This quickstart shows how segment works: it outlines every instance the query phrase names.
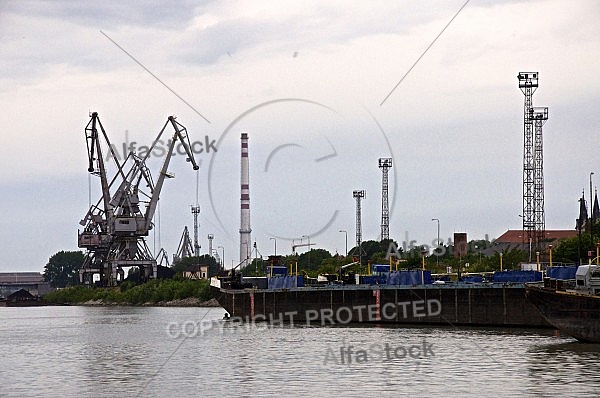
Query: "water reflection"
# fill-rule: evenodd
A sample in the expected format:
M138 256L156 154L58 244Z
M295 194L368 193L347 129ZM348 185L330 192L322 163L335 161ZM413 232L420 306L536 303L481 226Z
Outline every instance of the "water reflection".
M297 395L325 397L352 396L356 397L409 395L413 396L490 395L547 395L594 396L600 386L600 344L580 344L569 337L554 337L552 329L514 329L496 328L400 326L387 325L376 327L352 325L342 327L242 325L221 322L223 309L118 307L56 307L3 313L4 326L0 330L1 373L0 396L44 395L49 396L134 396L141 392L141 396L268 396ZM424 342L431 344L433 355L427 357L386 360L371 359L368 363L341 364L324 360L329 349L339 357L340 347L353 346L355 351L375 343L407 346ZM213 320L223 327L189 338L170 338L165 328L171 321L180 324L203 319Z

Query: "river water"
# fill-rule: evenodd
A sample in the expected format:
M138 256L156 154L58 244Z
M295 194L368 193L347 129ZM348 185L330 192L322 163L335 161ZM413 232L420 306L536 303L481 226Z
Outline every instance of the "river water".
M579 344L572 338L555 336L551 329L505 329L493 328L340 326L334 327L300 324L241 324L221 321L224 310L219 308L87 307L62 307L0 308L0 396L80 397L267 396L354 397L389 396L597 396L600 389L600 345Z

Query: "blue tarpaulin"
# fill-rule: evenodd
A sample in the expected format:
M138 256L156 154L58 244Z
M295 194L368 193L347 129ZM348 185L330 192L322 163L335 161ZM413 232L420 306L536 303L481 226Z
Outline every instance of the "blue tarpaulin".
M495 272L493 276L493 282L501 283L508 282L517 282L522 283L531 282L542 281L542 273L539 271L530 271L512 270L508 270L510 271Z
M272 275L287 275L287 271L288 271L287 267L283 266L273 266ZM267 266L266 269L266 276L270 276L271 274L271 266Z
M548 267L546 271L548 277L555 279L567 280L570 279L575 279L575 275L577 270L577 266L554 266L552 267Z
M426 284L432 284L431 271L427 270L424 271L420 270L403 270L401 271L395 271L389 272L388 277L387 284L392 285L419 285L423 284L422 279L423 275L425 285Z
M466 276L462 277L462 282L469 283L482 283L483 281L483 277L481 276Z
M377 276L360 276L360 284L377 284L400 285L406 285L410 286L415 285L421 285L422 281L421 276L424 275L425 284L432 284L431 272L427 270L423 271L419 270L403 270L399 271L382 272Z
M361 275L360 278L360 284L385 284L385 283L387 279L385 276L377 276Z
M299 287L303 287L304 283L303 276L277 276L268 278L268 288L271 289L292 288ZM296 283L296 277L297 279L297 286Z
M374 264L373 267L373 273L386 273L390 271L390 265L384 264Z

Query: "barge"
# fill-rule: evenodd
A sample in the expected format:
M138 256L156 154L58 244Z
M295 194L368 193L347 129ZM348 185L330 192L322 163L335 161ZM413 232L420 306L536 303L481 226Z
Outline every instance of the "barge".
M532 303L525 297L525 282L420 284L402 285L380 284L339 284L333 283L311 286L268 288L258 288L256 284L245 283L239 274L225 278L211 278L211 294L230 315L246 321L291 322L318 325L362 323L416 324L446 326L470 325L475 326L529 327L551 327Z
M546 277L543 284L526 284L526 296L534 305L547 322L564 334L568 335L582 342L593 343L600 343L600 266L594 265L582 265L577 268L574 285Z

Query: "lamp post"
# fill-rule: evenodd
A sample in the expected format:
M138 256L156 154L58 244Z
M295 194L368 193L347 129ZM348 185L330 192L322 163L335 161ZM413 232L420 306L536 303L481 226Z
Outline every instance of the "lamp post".
M437 221L437 237L436 246L440 244L440 220L437 218L432 218L432 221ZM436 266L439 267L439 256L440 255L436 254ZM435 248L434 251L435 253Z
M277 252L276 247L277 249L276 242L276 238L274 237L269 237L271 238L269 239L274 241L274 256L277 256Z
M421 279L422 285L424 285L424 280L425 262L425 254L428 252L424 250L423 249L421 253L422 255L422 266L421 273L422 281Z
M553 246L551 243L549 246L549 265L551 268L553 264L552 263L552 252Z
M532 240L530 237L528 241L529 247L529 252L528 263L531 263L532 259L531 260L532 254ZM522 218L523 222L522 237L522 241L524 244L525 234L525 230L524 219L523 215L520 215L519 213L518 217Z
M311 249L310 244L310 237L307 235L302 235L302 238L307 238L308 246L308 267L310 270L310 253Z
M589 204L590 214L589 212L590 236L591 241L593 244L593 221L592 223L593 217L593 209L592 188L592 175L594 175L594 172L590 172L589 183L590 181L590 200Z
M348 250L347 235L347 231L345 230L339 230L339 232L341 232L345 233L345 255L347 258L348 254Z
M500 272L503 272L503 252L501 252L499 253L500 261Z

